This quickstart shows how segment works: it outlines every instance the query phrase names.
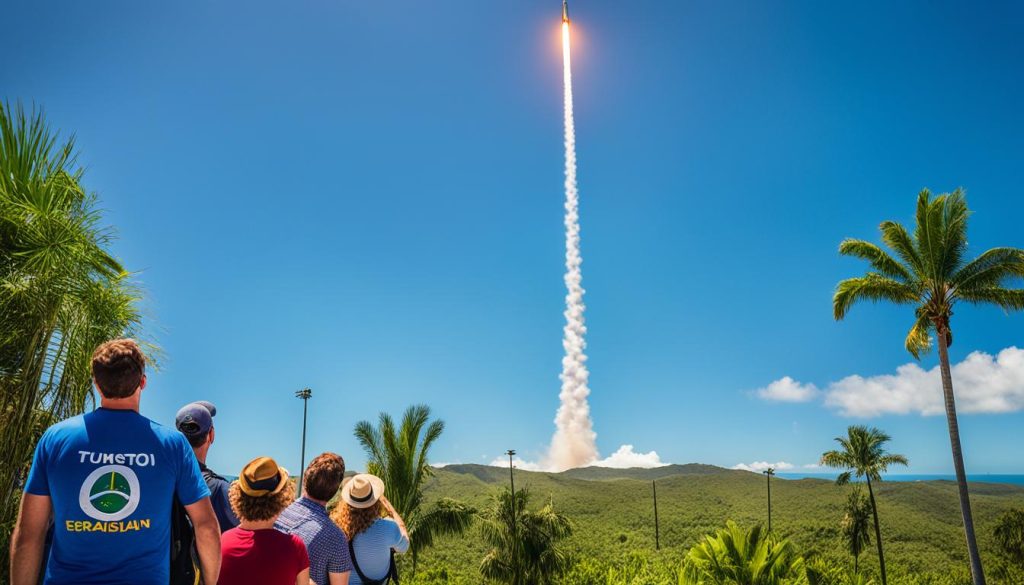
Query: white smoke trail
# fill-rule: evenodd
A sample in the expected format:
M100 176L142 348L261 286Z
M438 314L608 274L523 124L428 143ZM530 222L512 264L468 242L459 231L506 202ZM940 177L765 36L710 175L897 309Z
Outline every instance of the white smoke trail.
M562 362L560 405L555 418L556 427L545 466L556 471L585 466L599 459L587 400L589 393L588 380L589 374L586 366L584 310L581 265L575 142L570 54L569 22L562 23L564 103L565 187L566 272L564 278L567 290L565 315L566 321L563 331L563 346L565 353Z

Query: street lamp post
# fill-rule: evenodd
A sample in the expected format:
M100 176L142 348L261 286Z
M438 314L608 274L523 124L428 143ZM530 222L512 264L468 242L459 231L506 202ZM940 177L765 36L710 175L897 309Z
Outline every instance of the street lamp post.
M312 394L311 389L305 388L295 392L295 396L303 400L303 422L300 470L297 481L297 488L298 497L302 496L302 485L304 470L305 453L306 437L307 419L308 401Z

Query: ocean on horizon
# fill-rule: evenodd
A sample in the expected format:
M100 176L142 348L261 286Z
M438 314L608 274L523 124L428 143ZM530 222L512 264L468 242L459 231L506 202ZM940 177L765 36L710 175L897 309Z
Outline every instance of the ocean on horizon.
M970 483L986 483L1007 484L1024 486L1024 474L972 474L967 476ZM884 481L891 482L945 481L955 481L956 477L952 474L887 474L882 476ZM796 479L813 479L834 480L839 473L815 473L781 472L775 475L780 478L789 480Z

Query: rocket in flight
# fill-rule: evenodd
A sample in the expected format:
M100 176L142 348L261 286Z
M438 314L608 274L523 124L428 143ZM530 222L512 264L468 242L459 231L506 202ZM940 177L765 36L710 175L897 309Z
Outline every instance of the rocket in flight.
M563 0L563 7L562 22L564 23L568 23L569 21L567 2L567 0Z

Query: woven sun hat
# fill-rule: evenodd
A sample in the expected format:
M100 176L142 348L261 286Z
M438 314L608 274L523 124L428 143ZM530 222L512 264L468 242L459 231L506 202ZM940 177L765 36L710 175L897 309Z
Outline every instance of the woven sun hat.
M258 457L247 464L243 469L238 479L241 491L250 497L261 497L278 493L286 486L289 479L288 470L279 466L271 457Z
M384 482L377 476L370 474L357 474L344 484L341 491L341 497L350 507L361 509L368 508L374 505L384 494Z

